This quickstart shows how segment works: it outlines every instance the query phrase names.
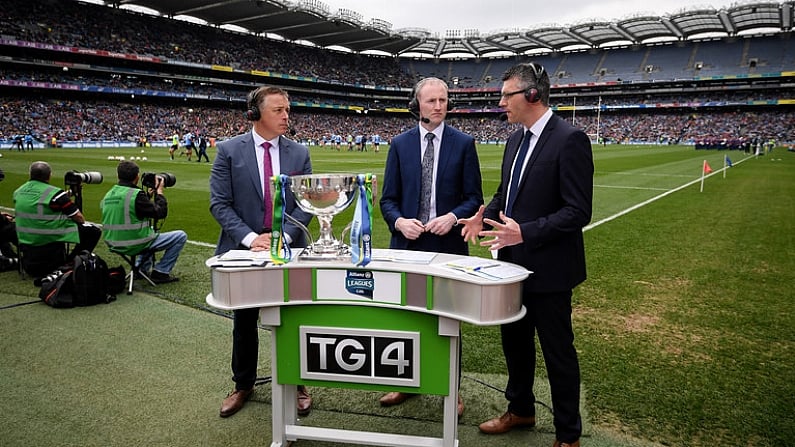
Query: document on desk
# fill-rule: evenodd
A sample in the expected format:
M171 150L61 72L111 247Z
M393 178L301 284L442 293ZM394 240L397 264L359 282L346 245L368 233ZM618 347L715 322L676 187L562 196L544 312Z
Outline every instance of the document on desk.
M271 255L269 251L234 250L231 250L217 257L217 262L212 266L227 267L263 266L271 261Z
M521 267L491 259L470 256L455 259L445 262L442 266L455 270L463 272L487 279L505 279L524 275L529 272Z
M407 250L385 249L372 249L372 259L376 261L383 261L400 262L420 264L429 264L433 260L437 253Z

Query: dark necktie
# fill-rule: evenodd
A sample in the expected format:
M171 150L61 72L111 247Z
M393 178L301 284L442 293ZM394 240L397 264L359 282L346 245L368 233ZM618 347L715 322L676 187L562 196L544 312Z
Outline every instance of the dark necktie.
M428 132L425 137L427 144L422 160L421 185L420 195L421 199L418 218L423 224L428 222L430 216L431 198L433 183L434 149L434 145L433 141L435 136L432 132Z
M265 211L263 223L263 228L269 229L272 228L272 200L271 195L270 180L273 174L272 166L271 162L270 149L272 145L270 142L266 141L260 145L264 148L263 166L264 178L263 192Z
M508 191L508 198L505 210L506 216L511 217L512 215L512 210L518 191L517 192L518 186L522 173L524 162L528 152L530 140L532 136L532 132L528 129L524 135L521 145L514 163L514 167L512 173L510 181L510 187Z

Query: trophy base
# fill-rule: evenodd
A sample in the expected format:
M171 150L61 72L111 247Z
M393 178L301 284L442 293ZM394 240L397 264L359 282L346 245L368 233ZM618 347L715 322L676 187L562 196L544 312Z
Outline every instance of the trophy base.
M350 259L351 253L349 247L343 245L335 248L327 247L320 247L310 246L303 250L299 255L299 259L308 260L339 260Z

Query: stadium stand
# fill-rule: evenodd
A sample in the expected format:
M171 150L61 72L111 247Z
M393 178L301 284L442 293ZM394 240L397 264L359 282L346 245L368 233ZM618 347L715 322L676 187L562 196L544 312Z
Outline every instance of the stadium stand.
M604 53L604 57L596 71L597 76L596 80L601 81L616 80L620 74L622 80L634 81L644 79L644 70L648 49L646 48L632 48L622 51L609 51Z
M457 106L451 117L458 125L484 141L502 141L511 128L498 120L499 88L503 71L517 62L535 60L545 66L553 82L551 104L559 113L590 133L610 141L661 144L731 139L774 138L782 142L795 142L791 85L795 63L790 24L780 23L781 32L648 44L565 51L551 43L540 54L457 59L374 56L341 52L132 12L113 7L56 0L4 0L0 15L0 99L4 118L0 122L0 147L8 148L14 135L32 133L42 142L56 140L65 144L90 144L95 141L134 144L142 139L162 145L177 128L223 139L248 127L241 114L248 91L264 82L279 85L290 91L298 138L318 144L334 134L378 134L387 139L415 123L404 110L412 87L419 77L436 76L449 81ZM518 35L486 36L468 47L485 52L490 41L520 49L529 42L565 42L574 31L587 40L588 26L565 30L544 30L529 41ZM406 37L400 52L411 50L444 55L446 41L427 36L422 38ZM683 14L666 18L687 37L700 31ZM742 19L747 4L720 13L734 18L738 28L751 26ZM668 33L641 28L655 26L639 20L635 33ZM710 13L701 10L692 13L696 22ZM774 4L756 7L775 12ZM783 2L781 7L793 10L793 2ZM628 31L633 20L621 22Z

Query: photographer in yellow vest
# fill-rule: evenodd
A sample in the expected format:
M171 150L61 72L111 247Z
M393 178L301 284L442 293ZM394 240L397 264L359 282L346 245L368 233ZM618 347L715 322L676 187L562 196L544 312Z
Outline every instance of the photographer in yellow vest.
M100 228L86 221L81 211L71 199L67 192L49 184L52 172L48 162L36 161L30 165L30 180L18 188L14 193L16 231L20 249L23 253L23 269L34 278L41 278L70 260L82 250L93 251L102 234ZM65 256L65 243L76 244L69 255Z
M182 229L158 234L152 227L149 219L164 219L168 213L168 205L164 193L164 179L157 175L155 186L152 190L154 197L151 201L146 192L137 185L140 179L140 171L138 165L131 161L121 161L117 167L118 183L111 188L101 202L104 240L112 250L129 255L139 255L141 271L145 273L156 283L166 283L180 280L170 274L188 237ZM153 254L159 251L165 251L160 260L152 266Z

